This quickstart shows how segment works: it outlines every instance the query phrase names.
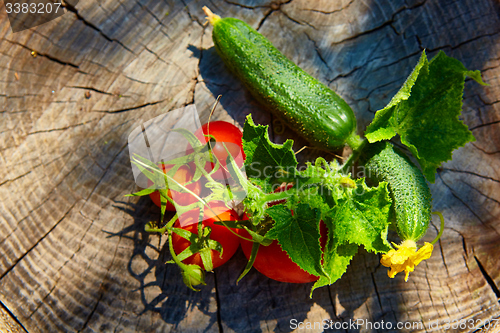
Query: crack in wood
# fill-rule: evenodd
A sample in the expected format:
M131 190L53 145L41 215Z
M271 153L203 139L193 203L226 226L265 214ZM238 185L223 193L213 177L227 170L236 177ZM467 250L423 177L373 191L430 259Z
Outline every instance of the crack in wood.
M494 121L487 123L482 124L469 128L471 131L476 130L476 129L485 127L498 124L500 123L500 120L495 120L497 121Z
M393 80L391 81L378 86L368 92L364 98L365 99L369 99L372 93L376 92L376 91L389 86L394 85L398 85L402 82L404 82L404 79L399 79ZM373 110L372 111L371 106L367 109L370 113L374 113L379 110Z
M487 155L492 155L500 153L500 150L496 151L490 151L492 152L485 150L486 149L480 147L472 142L471 144L477 149L483 153Z
M45 302L46 299L52 294L53 290L57 287L58 283L62 276L62 275L59 274L66 265L69 261L70 262L81 249L82 245L82 242L91 226L93 225L94 221L93 219L85 231L79 242L78 248L74 252L64 263L60 266L55 274L57 277L54 282L52 287L49 291L42 299L40 302L27 318L27 319L31 319L31 318Z
M446 270L448 276L451 276L450 273L448 266L446 262L446 261L443 248L441 239L438 240L440 251L441 257Z
M460 182L467 186L480 195L484 197L497 203L498 204L500 204L500 201L489 196L485 194L475 187L468 183L462 180Z
M79 167L79 163L75 163L75 165L63 178L59 183L55 184L55 185L52 189L46 196L44 200L38 205L30 210L21 220L17 221L17 225L16 226L7 236L0 240L0 249L2 245L12 234L14 234L18 229L18 227L20 223L21 223L29 217L33 212L41 207L48 201L50 196L60 185L71 173ZM71 152L68 152L57 158L49 162L50 163L55 162L53 161L57 160L70 153ZM3 275L0 275L0 280L2 279L5 274L1 274ZM86 157L87 156L82 156L84 157L81 157L79 161L80 161Z
M488 37L492 37L496 35L500 34L500 31L497 31L497 32L480 35L467 40L461 42L455 45L448 44L442 45L436 48L426 48L426 51L430 53L435 52L441 50L445 48L450 48L448 49L454 50L467 44L478 40L482 38Z
M122 235L119 235L119 239L116 245L113 257L110 264L107 268L107 272L101 283L99 287L100 292L99 297L95 305L84 323L82 328L78 332L82 331L86 328L97 308L104 295L104 291L102 290L102 286L109 276L109 272L114 262L122 237ZM85 201L88 202L94 193L98 186L104 178L110 167L120 155L128 145L128 143L122 146L122 147L109 163L104 170L101 177L96 184L88 196ZM81 244L88 231L92 226L94 224L94 220L92 219L90 224L84 234L80 241L79 247L74 253L66 262L64 265L68 262L78 253L81 248ZM80 209L80 213L84 218L89 219L88 217L83 214Z
M290 3L293 0L287 0L289 1L282 2L278 0L273 1L268 4L252 6L226 0L224 0L225 3L243 8L253 10L259 8L269 8L274 11L278 10L280 6Z
M59 224L71 211L78 201L75 201L70 207L67 212L63 215L63 217L56 222L43 236L22 255L14 261L14 263L3 272L0 276L0 281L11 271L16 267L18 263L22 261L28 254L46 238Z
M115 42L131 53L135 55L135 53L129 48L117 39L111 38L104 33L103 31L93 24L81 16L76 8L64 0L61 5L66 8L66 9L74 14L77 18L79 20L84 24L97 32L102 36L109 42Z
M99 286L100 293L96 303L92 310L86 319L82 327L78 332L82 332L88 325L98 307L104 296L104 292L102 287L109 277L109 274L115 260L122 237L121 238L121 234L117 243L115 249L112 260L107 268L106 274L101 282Z
M115 260L120 244L122 237L123 236L119 235L119 239L116 245L112 260L107 268L106 274L101 282L100 286L99 287L100 293L96 303L92 310L85 321L82 327L78 332L80 332L84 330L88 325L95 312L96 311L99 304L104 296L104 292L102 288L102 287L109 277L109 274Z
M80 71L79 68L79 66L74 64L70 62L64 61L57 58L48 54L42 53L41 53L37 51L37 55L48 59L61 65L65 66L67 65L76 69L78 68L79 72L87 74L86 72ZM31 52L32 52L32 49L16 41L9 40L1 38L4 40L8 42L19 46Z
M128 146L128 142L126 143L125 143L117 153L111 160L108 165L104 168L100 168L103 169L101 177L99 179L93 188L90 192L89 196L87 197L85 201L88 202L88 201L106 175L110 167L113 163L118 157Z
M116 96L116 94L107 92L93 87L77 86L65 86L68 88L72 88L86 90L90 90L99 93L107 95ZM124 97L126 96L121 96Z
M17 315L16 317L4 303L0 300L0 306L1 310L5 311L17 325L25 331L23 332L29 333L27 329L26 328L17 317ZM17 329L13 332L9 331L11 327L7 327L8 331L2 333L17 333ZM2 319L0 316L0 324L2 324L1 319ZM1 329L3 325L0 325L0 327Z
M327 62L321 53L318 46L316 41L311 38L307 32L304 32L304 34L309 41L313 43L314 48L317 55L321 61L327 68L330 73L332 70Z
M430 282L427 270L423 272L425 273L424 274L428 289L429 293L429 297L433 308L435 308L436 307L434 298L432 296L432 284ZM419 294L419 298L420 300L420 296Z
M205 29L206 25L207 24L201 23L198 17L193 17L191 13L188 4L184 1L186 0L182 0L180 1L184 4L184 8L186 11L188 16L192 22L196 22L202 29Z
M114 111L105 110L107 111L101 110L94 110L91 112L105 113L110 114L114 114L126 112L135 110L143 108L150 106L153 106L164 102L168 100L167 99L163 99L158 101L146 103L139 105L123 109L113 110Z
M423 6L426 1L423 2L413 7L408 7L404 6L392 14L391 18L380 25L363 31L343 39L339 41L333 41L330 45L337 45L345 43L346 41L350 41L383 29L390 26L397 36L398 33L392 24L396 21L395 17L402 12L406 10L411 10L418 7Z
M269 7L269 5L262 5L252 6L239 3L230 1L228 0L224 0L225 3L236 6L247 9L253 9Z
M328 294L331 307L332 306L334 318L337 320L339 320L337 308L335 299L332 294L332 288L331 286L327 286Z
M137 2L137 3L141 9L145 11L153 17L153 18L157 23L163 27L167 27L148 7L144 5L139 2ZM165 32L161 29L160 28L160 32L166 36L169 40L171 40L170 36Z
M381 297L377 286L375 277L373 272L370 272L371 277L374 287L377 298L380 308L380 309L383 314L384 310L382 303Z
M69 129L74 128L85 125L89 123L93 122L97 120L98 121L101 119L96 118L84 122L82 123L75 124L60 128L56 128L44 130L40 130L32 132L27 133L27 135L30 135L44 133L49 133L59 131L63 131Z
M308 26L314 30L320 30L313 25L306 21L298 21L297 19L293 18L286 12L280 9L279 10L275 10L283 14L286 18L295 23L299 25L304 26L304 25Z
M133 77L128 76L124 74L122 74L123 76L132 81L143 84L148 85L156 85L156 83L152 82L141 81L141 80L133 78Z
M437 175L441 180L444 185L449 189L450 193L466 207L476 218L482 225L492 230L492 231L500 236L500 235L496 229L494 228L489 224L484 222L476 212L463 200L459 197L451 187L450 185L446 183L438 171Z
M344 10L348 8L353 2L354 4L354 0L350 0L349 3L339 9L336 9L332 11L325 11L316 9L312 9L306 8L302 9L302 10L314 12L322 14L328 15L343 11Z
M259 31L265 21L271 14L277 11L281 11L285 16L287 15L283 12L281 10L281 6L284 5L291 3L294 0L287 0L289 1L281 2L274 2L269 5L263 6L264 7L268 7L270 8L268 12L262 18L257 26L256 30ZM293 20L289 17L287 17L291 20L300 25L302 25L302 24Z
M406 60L415 57L420 57L421 53L421 50L414 52L406 55L397 59L397 60L381 66L377 67L377 71L378 70L390 67L399 63L404 60ZM411 68L409 68L408 75L411 73ZM368 63L372 61L367 62Z
M491 102L484 100L484 97L480 94L475 95L477 96L485 106L492 106L500 102L500 100L491 101ZM484 77L484 73L490 69L485 69L481 71ZM481 123L483 123L482 119L480 119L481 121ZM497 69L495 68L490 68L493 69ZM468 80L471 80L469 77Z
M332 83L336 80L340 78L345 78L349 77L356 72L361 69L366 69L367 66L371 63L377 60L379 60L383 57L372 57L373 53L375 53L377 48L381 44L383 40L381 38L376 45L371 49L371 51L370 55L366 57L367 61L366 61L362 64L358 66L354 66L351 70L345 73L341 73L336 76L328 81L328 85ZM405 58L406 57L404 57L399 60L394 63L396 63ZM377 70L384 67L384 66L380 67L377 67ZM374 91L373 90L368 93L370 94Z
M31 166L32 169L34 169L40 166L47 166L55 161L57 161L70 153L72 152L67 152L51 160L46 163L41 163ZM18 163L8 165L8 167L12 169L12 168L16 166L25 164L30 161L39 159L39 157L36 157L34 158L22 161ZM14 180L16 179L11 179ZM0 184L1 185L4 183Z
M265 13L263 17L259 22L256 29L258 32L262 26L267 18L275 11L271 9L269 9L269 10L266 14Z
M489 180L500 183L500 180L496 179L492 177L479 174L472 171L464 170L453 169L451 168L442 167L443 172L444 171L448 171L458 173L462 173L467 174L481 178Z
M215 293L215 297L217 306L216 317L217 315L217 320L219 331L221 333L223 333L223 326L222 321L221 308L220 304L221 304L220 298L218 285L217 280L217 274L218 273L214 272L214 277Z
M8 179L0 183L0 187L1 186L8 183L13 182L31 173L33 171L31 170L14 178L10 179ZM35 168L34 166L33 169Z
M472 272L468 264L469 258L469 252L466 238L460 231L455 229L452 227L446 227L446 229L451 230L458 234L460 237L462 241L462 245L463 253L462 257L463 257L466 268L469 273ZM471 251L474 252L474 248L472 244L471 249L472 247Z
M474 258L484 278L491 289L495 295L498 301L500 302L500 291L494 280L486 270L476 255L474 255Z

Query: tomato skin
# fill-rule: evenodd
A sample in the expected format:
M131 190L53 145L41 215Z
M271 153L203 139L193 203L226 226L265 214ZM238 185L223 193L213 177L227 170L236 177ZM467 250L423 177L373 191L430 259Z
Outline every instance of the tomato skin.
M223 254L221 258L219 251L211 250L213 268L218 267L227 262L235 253L239 246L239 237L224 226L213 223L219 221L218 217L224 221L234 221L239 220L239 216L234 210L230 210L221 202L212 202L207 205L218 215L216 215L206 207L204 211L203 227L209 226L211 229L210 239L214 240L220 243L223 249ZM182 227L179 218L174 224L174 228L181 228L195 234L198 234L198 228L199 208L185 213L182 217ZM174 232L172 236L173 247L176 254L179 254L188 247L192 242L178 235ZM205 270L201 257L199 253L196 253L182 261L186 264L196 264Z
M212 177L217 180L229 179L230 177L229 173L225 170L226 162L228 155L224 145L224 143L231 155L235 160L237 164L240 168L243 164L245 156L242 146L242 133L239 128L228 122L224 121L212 121L205 124L197 130L194 134L201 142L209 142L210 137L204 136L210 134L215 138L216 142L212 149L212 151L220 164L220 168L212 174ZM216 164L208 162L205 167L206 172L211 172ZM192 146L188 145L187 151L189 152Z
M174 198L177 204L184 206L188 205L197 201L197 199L188 193L183 193L175 191L168 190L167 194L170 198ZM183 165L178 169L173 178L181 184L184 184L191 181L193 178L193 173L189 165ZM200 195L201 189L201 185L199 181L193 183L186 186L189 190L198 195ZM160 194L157 190L149 195L154 204L161 208L161 201ZM161 167L166 174L171 168L172 170L173 165L160 164L159 167ZM175 206L167 200L166 207L166 211L176 211ZM148 187L154 183L150 180L148 180Z

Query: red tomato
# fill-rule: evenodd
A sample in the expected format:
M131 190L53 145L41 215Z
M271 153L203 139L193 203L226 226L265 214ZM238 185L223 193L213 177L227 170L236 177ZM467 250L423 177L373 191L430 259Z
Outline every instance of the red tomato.
M239 237L222 225L213 224L219 220L226 221L232 221L239 220L239 216L234 210L230 210L221 202L212 202L208 204L216 215L206 207L204 213L203 227L209 226L212 230L209 238L220 243L223 249L223 254L221 258L219 251L211 250L213 267L215 268L220 266L229 260L235 253L239 245ZM182 215L182 227L179 219L175 222L174 227L190 231L191 233L198 234L198 228L199 210L195 209ZM192 243L188 240L181 237L173 232L172 240L175 253L179 254ZM182 263L189 264L194 264L204 268L203 262L199 253L195 254L185 259Z
M212 174L212 178L219 180L231 178L225 168L228 155L224 145L226 146L231 155L235 160L238 166L241 167L245 158L242 146L242 132L235 126L229 122L221 121L213 121L203 125L193 134L202 142L208 142L211 138L204 136L210 134L215 138L216 142L212 147L212 151L220 164L220 168ZM205 168L207 172L211 172L215 166L215 163L207 163ZM191 147L188 145L188 152Z
M180 205L184 206L196 202L197 199L189 193L170 190L168 190L167 195ZM182 165L175 173L173 178L178 182L183 185L189 182L193 179L193 173L191 169L188 165ZM200 195L201 190L201 186L199 181L186 185L186 188L198 195ZM161 207L161 200L159 192L155 191L149 195L153 202L159 207ZM165 174L174 166L172 165L160 164ZM167 211L176 211L175 206L167 201L166 208ZM154 183L148 179L148 187Z
M297 264L292 261L286 252L281 247L276 239L268 246L260 246L253 266L262 274L272 279L283 282L296 283L306 283L316 281L319 277L312 275L300 268ZM246 258L250 258L253 242L240 238L241 245ZM322 220L320 223L320 242L323 249L326 244L327 228ZM279 187L273 192L280 192L292 189L293 184L287 184ZM245 229L239 229L239 234L246 238L252 238ZM285 200L279 200L268 204L269 207L285 202ZM244 219L248 219L245 214Z

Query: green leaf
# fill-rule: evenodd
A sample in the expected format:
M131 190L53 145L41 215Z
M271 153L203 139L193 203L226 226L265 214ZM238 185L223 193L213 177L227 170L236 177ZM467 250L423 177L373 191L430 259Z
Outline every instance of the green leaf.
M400 90L385 108L378 111L365 133L366 138L371 142L391 139L398 133L401 138L401 142L406 145L418 160L425 176L430 182L434 182L436 169L444 162L451 159L453 150L475 140L473 135L459 118L462 107L462 99L465 77L469 76L480 84L484 84L478 71L468 71L461 62L444 54L441 50L429 63L424 51L417 65Z
M387 235L389 223L389 217L392 201L389 195L389 191L385 182L381 182L378 187L370 188L366 186L363 179L358 179L356 182L358 186L351 196L344 198L334 207L329 215L334 223L333 227L335 237L339 244L345 244L350 243L364 246L366 250L377 253L382 252L386 252L391 249L391 245L387 240Z
M147 188L134 193L125 195L125 197L138 196L143 196L148 195L158 190L153 186L154 187Z
M245 267L245 268L238 278L237 281L237 283L250 271L256 258L260 244L256 242L254 242L252 246L251 254L249 259Z
M252 238L252 240L256 243L266 246L271 244L272 243L272 239L269 238L264 236L260 235L254 231L250 229L245 226L242 227L249 233Z
M386 252L391 248L387 238L391 201L386 183L380 183L378 187L374 188L367 187L363 179L357 179L356 184L356 189L349 188L344 191L344 195L331 210L323 210L322 218L328 229L328 236L323 257L323 268L326 273L314 285L311 292L315 289L322 286L332 284L344 274L352 258L357 252L359 246L363 246L369 251L377 253Z
M283 145L274 144L269 140L268 131L268 126L255 125L250 114L246 120L243 133L243 146L246 157L245 164L245 169L247 177L260 179L265 181L266 189L270 188L273 184L279 184L282 182L281 177L286 177L287 170L295 170L297 163L294 153L292 149L293 141L288 139Z
M190 131L182 128L175 128L177 129L172 129L173 132L176 132L182 134L187 141L188 141L192 148L193 147L201 147L205 144L203 143L201 143L199 139Z
M165 178L164 177L163 171L154 163L143 157L135 153L131 161L135 165L136 165L141 172L159 188L165 187L165 183L160 181Z
M167 190L160 190L162 189L158 190L160 194L160 200L161 204L160 211L160 223L162 223L164 219L166 211L166 208L167 202L171 202L173 205L173 201L167 194Z
M267 232L266 237L273 239L277 239L283 250L287 252L292 261L311 274L318 276L325 275L321 263L322 252L320 246L320 241L319 224L321 216L320 211L316 209L312 209L306 204L299 203L294 210L294 214L285 206L281 204L269 208L265 211L274 219L275 223L273 227Z
M204 248L199 251L200 258L202 259L202 261L203 265L205 270L209 272L213 270L212 254L211 250L207 248Z
M327 274L326 276L321 276L312 287L310 297L311 297L314 290L320 287L332 284L340 278L345 273L350 262L358 250L358 246L355 244L340 244L339 246L337 239L329 239L325 249L323 266L324 270Z

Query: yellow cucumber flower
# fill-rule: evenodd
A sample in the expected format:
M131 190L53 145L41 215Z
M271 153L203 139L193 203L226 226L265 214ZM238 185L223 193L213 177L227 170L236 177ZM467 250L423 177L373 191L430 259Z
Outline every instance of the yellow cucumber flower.
M397 273L404 271L405 273L405 281L408 280L409 275L420 262L431 257L433 245L427 242L417 251L417 247L415 241L411 240L405 240L399 245L393 244L398 250L392 249L387 253L383 255L380 262L383 266L392 268L388 271L388 275L391 279L395 277Z

